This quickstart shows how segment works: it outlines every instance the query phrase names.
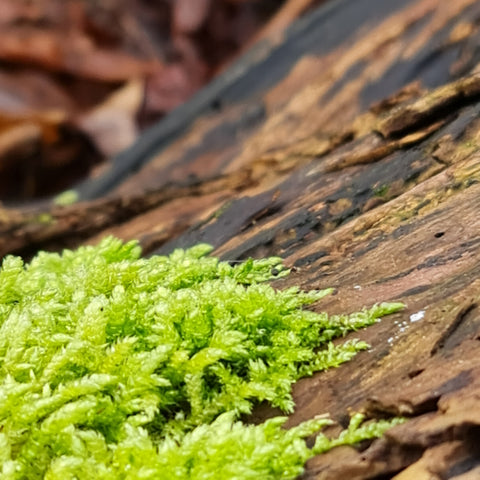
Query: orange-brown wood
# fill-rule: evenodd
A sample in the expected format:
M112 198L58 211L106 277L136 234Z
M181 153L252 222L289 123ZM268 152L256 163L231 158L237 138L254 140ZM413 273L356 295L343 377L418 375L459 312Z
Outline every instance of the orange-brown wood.
M113 189L96 199L61 208L46 204L28 208L0 209L0 254L19 253L27 257L40 248L54 249L97 241L102 235L113 234L125 239L138 238L146 254L207 242L215 246L215 254L230 260L280 254L294 272L276 285L299 285L305 289L335 287L335 293L313 308L334 313L354 311L365 305L387 300L404 301L408 308L353 336L369 341L372 348L342 367L301 380L293 389L297 407L288 424L292 425L326 411L343 424L351 410L361 410L373 417L404 415L410 420L360 450L346 446L310 460L303 478L307 480L387 478L410 479L478 478L479 449L476 439L480 428L480 219L480 102L479 37L480 1L417 0L393 2L358 19L359 27L335 42L325 32L325 48L305 48L284 72L261 90L255 81L215 111L200 110L182 125L182 132L163 144L161 152L149 156L134 175L119 175ZM354 9L351 2L334 2L337 6L317 12L318 28L344 28ZM282 62L275 47L263 51L265 62ZM275 413L261 405L252 417L255 421ZM299 44L303 36L286 36L282 47ZM345 23L327 27L327 18L344 19ZM260 68L250 59L245 68Z

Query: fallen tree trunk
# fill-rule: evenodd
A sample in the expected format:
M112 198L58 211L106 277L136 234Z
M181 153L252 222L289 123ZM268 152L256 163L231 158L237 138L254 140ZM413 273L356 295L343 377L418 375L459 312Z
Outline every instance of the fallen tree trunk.
M85 201L66 207L49 205L1 210L0 254L19 253L27 256L41 248L52 249L95 241L107 234L139 239L147 254L205 242L215 245L215 253L229 261L250 256L281 255L295 271L284 283L308 289L336 287L336 294L317 307L333 313L355 310L382 300L405 301L408 309L356 335L373 346L349 364L298 382L294 390L297 407L290 424L327 412L343 423L349 410L364 410L373 416L404 415L411 419L362 451L345 446L309 461L305 479L425 478L477 478L479 452L475 437L480 427L480 317L479 313L480 203L480 149L479 142L480 76L477 72L479 1L442 2L438 0L382 1L333 2L302 21L278 44L257 49L189 104L149 132L142 141L118 159L103 176L78 188ZM259 408L254 417L263 418L273 412Z

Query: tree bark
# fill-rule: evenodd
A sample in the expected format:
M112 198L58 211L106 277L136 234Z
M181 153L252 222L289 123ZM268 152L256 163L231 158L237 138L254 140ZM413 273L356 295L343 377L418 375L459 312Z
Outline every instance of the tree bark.
M341 447L309 461L304 479L382 478L409 479L478 478L479 447L476 438L480 428L480 217L480 74L478 69L480 2L473 0L358 0L327 3L294 26L279 43L261 44L188 104L148 132L139 143L117 158L102 176L77 188L82 201L67 208L46 204L0 210L0 254L19 253L27 257L39 249L57 249L95 241L107 234L140 241L146 254L163 253L200 242L214 244L216 254L228 260L280 254L295 272L277 285L299 285L305 289L335 287L337 293L314 308L332 313L349 312L380 301L404 301L408 309L354 335L371 344L371 350L337 369L298 382L293 391L297 406L289 425L328 411L341 424L350 410L363 410L372 416L403 415L410 419L364 449ZM259 407L253 418L260 419L275 412Z

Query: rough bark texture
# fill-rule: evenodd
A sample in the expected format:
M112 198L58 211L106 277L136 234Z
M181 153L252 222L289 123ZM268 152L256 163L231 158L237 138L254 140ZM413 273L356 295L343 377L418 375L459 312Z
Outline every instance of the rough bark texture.
M147 254L202 242L214 244L217 255L232 260L249 256L282 255L295 272L283 283L309 289L336 287L336 294L316 307L333 313L351 311L379 301L398 300L407 303L408 309L356 335L372 344L372 349L340 368L300 381L293 389L297 407L290 424L326 412L343 423L349 410L363 410L374 416L405 414L410 420L361 450L343 447L309 461L304 479L475 479L480 477L480 287L479 263L480 255L480 74L476 68L480 55L480 2L473 0L343 0L326 4L293 27L283 39L258 47L192 101L149 132L141 142L123 154L100 178L78 188L85 201L68 207L38 206L0 209L0 255L12 252L27 256L42 248L50 249L96 241L106 234L139 239ZM255 418L263 418L273 412L259 407Z

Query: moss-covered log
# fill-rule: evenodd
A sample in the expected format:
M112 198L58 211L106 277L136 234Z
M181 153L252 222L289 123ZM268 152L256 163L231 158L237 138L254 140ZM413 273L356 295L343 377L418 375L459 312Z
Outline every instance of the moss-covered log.
M479 2L474 0L362 0L329 2L293 27L278 43L259 46L188 104L154 128L96 179L77 188L82 201L67 207L50 205L0 209L0 254L19 253L28 256L38 250L95 242L108 233L127 239L138 238L146 253L171 251L175 246L187 247L203 241L214 245L216 254L228 260L280 254L295 271L284 283L308 289L335 287L337 293L320 306L333 313L352 311L379 301L404 301L409 308L356 335L372 345L371 351L361 353L354 362L300 381L293 390L297 408L288 422L292 425L326 411L344 423L349 409L362 410L373 416L404 415L411 419L361 451L345 446L310 460L304 479L364 479L374 477L404 479L477 478L479 450L475 437L480 429L480 272L480 145ZM262 419L273 412L259 408L255 416Z

